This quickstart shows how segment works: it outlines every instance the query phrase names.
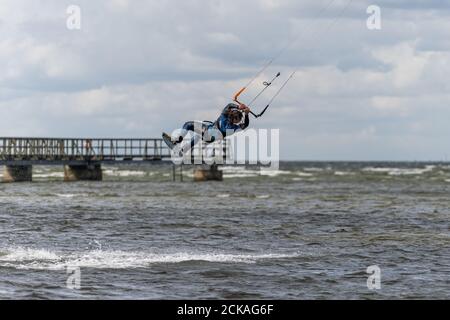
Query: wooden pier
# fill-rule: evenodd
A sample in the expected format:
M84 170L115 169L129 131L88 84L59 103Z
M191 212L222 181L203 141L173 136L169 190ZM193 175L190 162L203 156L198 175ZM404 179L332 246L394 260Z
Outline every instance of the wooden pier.
M102 180L102 164L134 164L154 162L158 162L171 159L171 152L162 139L153 138L31 138L0 137L0 165L5 166L3 182L23 182L32 181L32 166L37 165L62 165L64 169L64 181L90 180L97 181ZM192 155L193 164L195 164L194 175L194 181L222 180L222 173L215 164L208 166L203 162L203 155L200 155L200 164L194 162L196 158ZM182 165L174 164L173 177L175 181L177 175L183 180ZM218 150L226 151L225 143L219 145ZM221 154L222 158L226 158Z

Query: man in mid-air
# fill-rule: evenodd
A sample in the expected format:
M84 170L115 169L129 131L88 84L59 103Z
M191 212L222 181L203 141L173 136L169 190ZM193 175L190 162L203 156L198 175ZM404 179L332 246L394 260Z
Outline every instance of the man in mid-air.
M164 140L171 150L177 146L181 146L185 136L190 132L194 133L190 143L185 143L180 149L178 153L181 156L194 147L201 139L206 143L210 143L217 142L223 139L228 135L233 134L238 131L245 130L249 125L249 118L248 114L250 110L246 105L230 103L223 110L219 118L215 122L207 121L189 121L184 124L182 128L170 136L165 133L162 135Z

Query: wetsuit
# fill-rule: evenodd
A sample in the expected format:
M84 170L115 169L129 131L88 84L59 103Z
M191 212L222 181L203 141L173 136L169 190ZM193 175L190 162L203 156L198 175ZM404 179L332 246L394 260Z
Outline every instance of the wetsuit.
M227 136L227 130L229 134L231 130L233 134L234 133L239 130L243 130L247 128L249 124L249 119L248 114L245 114L244 124L233 124L229 119L229 113L233 110L239 110L239 106L235 104L231 103L230 102L223 110L220 116L216 121L215 124L217 128L222 134L224 139Z
M249 125L249 119L248 114L245 114L244 123L240 124L235 124L230 121L229 114L232 110L239 110L239 106L230 102L223 110L219 118L215 122L205 121L188 121L183 126L177 142L181 142L186 134L190 131L194 133L190 145L183 147L183 152L193 148L199 141L202 137L204 142L209 143L219 141L227 136L227 133L232 134L238 131L246 129ZM217 130L221 133L222 137L218 136Z

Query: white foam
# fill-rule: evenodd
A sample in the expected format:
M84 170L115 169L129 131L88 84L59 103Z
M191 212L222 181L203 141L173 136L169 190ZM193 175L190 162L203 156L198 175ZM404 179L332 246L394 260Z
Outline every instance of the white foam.
M310 168L305 168L302 170L309 172L321 172L325 170L322 168L312 167L308 167Z
M372 167L368 167L361 170L365 172L378 173L388 173L392 171L392 168L378 168Z
M18 248L7 250L5 254L0 254L0 266L7 267L12 267L18 269L33 269L56 270L64 269L69 266L84 268L113 269L144 268L157 263L178 263L192 261L201 261L223 263L255 263L260 260L290 258L299 256L299 253L291 254L258 254L250 255L218 253L214 252L208 253L192 253L188 252L168 253L134 252L100 250L96 250L77 253L61 254L40 249L29 249Z
M241 173L250 171L251 170L247 170L245 167L237 166L225 166L221 168L222 171L227 172L237 172Z
M291 174L291 172L290 171L282 170L276 170L269 168L261 167L260 170L253 170L247 169L244 167L223 167L222 169L225 174L224 176L229 177L252 177L260 175L261 176L266 176L273 177L285 174Z
M215 196L218 198L229 198L230 196L230 194L219 194Z
M421 175L425 173L430 172L436 167L432 165L429 165L424 168L385 168L381 167L381 168L370 167L362 169L362 171L372 173L384 173L392 176L411 175Z
M355 175L355 173L353 172L337 171L334 174L334 175L339 176Z
M257 195L256 198L259 199L266 199L272 197L269 195Z
M123 170L105 170L104 173L105 175L112 176L120 177L145 176L146 172L142 171Z
M121 169L118 167L110 167L108 166L107 168L112 171L116 171Z
M234 167L229 166L225 166L221 169L224 173L224 178L240 178L255 177L259 176L259 171L247 169L245 167L239 166L232 166Z
M86 197L89 195L85 194L58 194L57 192L56 196L58 197L67 198L82 197Z
M293 177L295 178L291 178L291 181L305 181L310 182L317 181L317 179L316 178L308 177L300 178L302 177Z
M247 169L244 167L224 167L220 169L224 172L224 174L228 176L235 175L250 176L254 176L258 174L258 171Z
M51 173L34 174L33 173L33 178L52 178L50 177L58 178L62 178L64 177L64 173L62 172L49 172Z
M61 258L57 254L47 250L43 249L34 249L18 247L16 248L7 250L2 254L0 254L0 262L6 261L13 262L38 261L52 260L58 260Z
M268 169L261 167L260 171L260 175L263 176L275 177L280 175L284 175L291 174L291 172L289 171L282 170L278 170Z
M241 178L252 177L256 177L259 175L255 174L247 174L241 173L243 174L224 174L223 178Z
M311 173L309 173L298 171L300 172L296 172L297 175L301 177L310 177L315 176Z
M389 172L389 175L395 176L408 175L422 175L422 174L430 171L431 170L423 169L396 169Z

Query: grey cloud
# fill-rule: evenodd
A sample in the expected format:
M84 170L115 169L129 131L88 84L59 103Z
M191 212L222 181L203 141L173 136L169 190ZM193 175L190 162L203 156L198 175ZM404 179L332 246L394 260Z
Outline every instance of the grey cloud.
M103 136L156 136L163 130L170 130L191 119L214 119L233 93L267 61L292 39L299 37L245 95L246 102L261 86L261 81L280 70L284 76L298 68L299 72L264 118L251 123L257 127L281 128L283 137L282 154L283 158L324 159L401 159L439 157L450 133L447 124L450 87L446 80L450 71L450 55L447 1L376 1L382 8L383 27L382 31L369 31L366 27L368 1L354 1L339 21L327 28L346 1L339 0L318 19L314 19L328 1L261 0L241 1L125 1L59 1L31 2L6 0L0 8L0 69L0 108L8 110L3 119L2 135ZM79 4L82 10L82 31L70 31L65 28L66 9L69 4ZM270 96L266 94L254 107L259 109Z

